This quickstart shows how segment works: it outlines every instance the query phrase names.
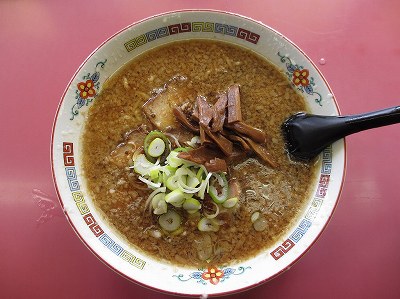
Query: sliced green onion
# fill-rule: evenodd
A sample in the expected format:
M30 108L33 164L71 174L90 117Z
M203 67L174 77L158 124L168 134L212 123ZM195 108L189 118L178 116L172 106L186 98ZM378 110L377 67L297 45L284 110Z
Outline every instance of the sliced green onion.
M154 179L154 182L157 183L161 183L162 186L164 183L164 173L161 171L160 171L157 178Z
M181 225L179 228L172 232L171 233L172 236L176 236L182 234L184 231L184 229Z
M167 181L171 176L173 176L176 170L177 169L167 165L160 167L161 176L160 174L160 182L162 182L166 187ZM176 185L176 187L174 189L178 187Z
M169 165L165 165L164 167L163 165L162 171L166 173L169 176L175 174L175 173L177 169L178 168L173 167Z
M166 187L162 187L155 189L149 196L145 203L145 204L146 210L152 200L154 196L161 192L165 192L166 191Z
M203 181L197 194L197 195L200 199L204 199L205 195L205 193L207 186L207 182L205 181Z
M217 232L219 229L219 224L217 220L215 219L211 219L204 217L198 222L198 228L200 231L207 232Z
M159 201L158 206L154 209L153 213L156 215L160 215L166 213L167 211L167 203L164 201Z
M208 172L204 165L200 165L200 167L197 172L196 175L197 178L201 181L201 180L206 178L208 174Z
M208 172L204 165L199 165L195 163L178 158L179 153L191 150L191 148L181 147L171 150L169 139L162 133L157 131L152 131L145 138L144 150L145 154L135 154L134 162L132 168L140 175L138 179L147 184L148 187L154 190L149 196L146 202L146 208L151 204L150 211L159 216L159 224L166 231L178 234L182 233L181 222L181 217L174 209L169 209L170 205L177 207L183 207L191 217L198 219L203 215L198 224L198 230L206 232L214 232L218 231L221 224L216 218L220 211L221 205L225 208L232 208L238 203L239 199L237 195L233 194L229 195L229 185L224 173L216 173ZM205 191L211 196L214 209L209 214L205 211L200 212L202 206L201 200L205 198ZM194 144L198 142L197 138L192 139Z
M251 221L253 224L254 229L259 232L264 230L268 227L268 223L264 216L258 211L255 211L251 216Z
M184 161L184 160L177 157L179 153L180 152L173 151L172 150L168 156L167 156L166 160L169 165L176 168L182 165Z
M201 188L201 186L193 188L188 186L184 183L182 181L178 180L178 186L181 191L185 193L188 193L193 194L199 192Z
M196 178L200 181L204 178L203 176L204 172L203 168L199 168L196 175Z
M189 148L181 147L177 147L179 148L175 148L173 151L178 153L181 152L188 152L189 150Z
M155 183L141 176L139 176L138 179L143 182L147 184L148 187L152 189L161 187L161 183Z
M193 197L194 194L192 193L185 193L184 191L184 196L185 200Z
M185 195L181 190L177 189L176 189L171 192L165 195L165 201L177 207L183 206L182 205L185 199Z
M175 175L174 175L170 177L164 182L167 188L172 191L178 189L179 187L178 182L179 176Z
M150 156L155 158L161 156L165 150L166 146L164 141L160 138L157 137L150 143L148 148L147 151Z
M168 138L162 133L158 131L152 131L146 135L144 142L144 148L145 154L148 160L152 161L156 157L160 157L163 162L169 154L170 152L170 143ZM161 145L160 141L164 142L164 146ZM152 143L157 139L156 143ZM161 150L163 146L163 150L161 152Z
M149 170L149 175L152 180L153 180L159 177L160 169L159 167L155 167Z
M193 188L197 187L200 183L200 180L196 177L188 177L187 182L187 186Z
M160 159L158 159L154 162L154 166L159 166L160 164Z
M264 216L260 216L253 224L254 229L259 232L262 231L263 231L268 227L268 223Z
M214 175L217 179L219 184L222 186L227 185L227 181L225 175L221 173L222 174L219 174L215 173Z
M213 173L208 173L207 177L202 182L200 186L200 188L197 194L197 195L200 199L204 199L205 195L205 192L209 185L209 180L212 174Z
M199 214L199 210L185 210L191 215Z
M227 200L228 196L228 191L229 191L227 179L226 179L225 175L221 174L215 174L214 172L213 176L217 179L213 181L213 182L209 187L209 194L215 203L220 204L221 204ZM215 185L218 183L219 185L219 189L221 189L221 192L219 193Z
M197 175L187 167L184 166L176 170L175 174L181 176L195 177Z
M143 147L138 147L134 152L132 155L132 161L134 162L136 160L137 156L143 152Z
M153 209L157 208L160 201L164 201L165 203L165 193L159 193L157 194L153 197L151 202L152 206Z
M150 170L150 168L154 166L154 164L147 160L146 156L143 154L139 154L136 158L134 162L134 167L133 167L135 172L140 174L143 175L147 175Z
M183 208L190 213L194 213L200 209L201 207L201 205L199 201L193 198L189 198L185 200L183 204Z
M181 222L181 218L179 214L176 211L172 210L168 210L167 213L161 215L158 220L161 227L161 228L165 230L165 231L172 232L176 230L180 227Z
M165 201L165 193L159 193L153 197L152 201L153 213L157 215L159 215L163 214L167 212L167 204Z
M156 189L149 195L148 199L151 200L152 200L152 198L156 195L161 192L165 192L166 191L166 187L161 187L157 189Z
M200 186L196 188L197 187L192 187L192 185L198 186L200 182L197 179L195 173L188 168L189 167L182 166L182 167L176 170L175 175L174 181L176 180L179 189L183 192L192 194L196 193L200 190Z
M215 208L215 212L212 214L208 214L204 212L203 213L206 218L211 219L216 218L219 213L220 210L218 205L214 202L211 203L213 204Z
M254 212L251 216L251 222L253 223L258 220L260 216L260 212L256 211L258 212Z
M236 205L238 201L238 197L233 197L226 200L226 201L222 203L222 206L226 208L232 208Z

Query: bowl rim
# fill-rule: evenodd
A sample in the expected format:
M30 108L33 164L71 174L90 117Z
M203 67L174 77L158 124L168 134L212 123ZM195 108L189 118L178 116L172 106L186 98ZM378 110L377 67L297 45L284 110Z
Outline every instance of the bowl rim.
M265 27L274 32L289 43L298 50L316 70L332 96L333 103L340 116L341 112L333 92L329 84L317 66L305 52L290 39L275 29L265 24L250 17L245 16L238 13L213 9L200 9L185 9L173 10L161 13L155 14L132 23L124 27L113 34L106 39L91 52L78 67L67 84L58 104L53 121L52 128L50 146L50 159L52 178L56 193L63 212L72 228L75 233L84 245L105 265L116 273L129 281L148 289L161 293L185 297L198 297L203 295L202 293L196 294L185 294L177 292L164 290L141 282L123 273L114 267L100 256L86 241L72 221L64 206L62 198L56 179L54 160L54 137L56 124L59 116L60 110L69 87L88 60L101 48L107 43L115 37L126 30L141 23L164 16L174 14L190 12L206 12L224 14L244 19ZM336 199L329 216L317 235L305 250L300 254L285 268L271 276L260 281L241 288L228 291L210 294L209 296L225 296L243 292L254 288L274 279L288 270L303 257L318 240L330 222L336 209L342 193L347 169L347 151L346 138L343 138L343 169L341 182Z

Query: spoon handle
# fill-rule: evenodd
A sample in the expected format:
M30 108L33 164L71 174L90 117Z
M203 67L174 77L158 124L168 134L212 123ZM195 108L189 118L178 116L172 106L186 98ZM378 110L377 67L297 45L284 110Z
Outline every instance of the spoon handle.
M351 134L365 130L379 127L394 124L400 122L400 106L395 106L397 107L387 108L382 110L366 113L354 115L346 116L339 117L344 123L343 137Z
M316 145L325 146L335 141L351 134L365 130L393 124L400 122L400 106L394 107L372 112L345 116L333 116L311 115L300 113L297 115L297 119L295 123L291 123L293 132L301 136L303 145L312 147Z
M334 142L351 134L365 130L393 124L400 123L400 106L388 108L382 110L360 114L344 116L332 116L312 115L304 113L299 113L294 115L283 124L283 131L286 141L287 148L289 153L298 158L307 160L312 158L319 154L325 147Z

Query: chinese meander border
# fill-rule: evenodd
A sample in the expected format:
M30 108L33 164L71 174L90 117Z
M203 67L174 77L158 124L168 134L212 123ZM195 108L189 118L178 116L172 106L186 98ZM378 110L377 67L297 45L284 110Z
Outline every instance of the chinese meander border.
M281 258L298 243L312 225L313 221L321 207L327 191L329 183L332 166L332 146L329 146L323 151L322 156L322 163L319 180L318 186L312 202L310 207L307 211L306 214L289 238L276 248L269 254L276 260Z
M219 33L224 35L228 35L242 39L254 44L257 44L260 38L259 34L252 32L246 29L227 24L218 23L210 22L202 22L197 21L193 22L178 23L166 26L155 29L135 37L124 43L125 48L129 52L147 43L155 40L161 38L171 35L184 33L191 32L210 32Z
M130 253L115 241L107 234L105 233L92 214L89 207L86 202L83 194L80 190L80 185L78 180L75 166L74 149L74 144L71 142L63 142L63 158L67 182L76 206L84 221L94 235L101 243L113 253L130 264L140 269L145 267L146 262Z

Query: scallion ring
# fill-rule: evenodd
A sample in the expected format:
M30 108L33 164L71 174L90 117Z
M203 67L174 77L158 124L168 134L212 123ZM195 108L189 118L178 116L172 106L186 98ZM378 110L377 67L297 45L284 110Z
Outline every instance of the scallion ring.
M205 217L209 219L213 219L213 218L217 217L220 211L220 209L218 205L214 202L212 202L213 206L214 204L215 210L213 214L207 214L203 209L203 213Z
M217 232L219 229L219 222L215 219L211 219L204 217L200 219L200 220L198 223L198 228L200 231L207 232Z
M170 148L170 142L168 138L161 132L157 131L152 131L147 134L147 135L144 140L144 151L146 156L149 161L154 161L156 157L160 157L162 163L163 162L164 162L166 158L170 153L171 149Z
M141 176L139 176L138 179L146 184L149 188L153 189L161 187L161 183L159 182L160 183L155 183Z
M214 173L213 175L215 178L211 184L210 182L209 190L208 192L211 197L215 203L220 204L221 204L227 200L228 196L229 187L228 186L228 182L224 174L216 174Z
M161 215L158 220L161 227L163 229L168 232L172 232L176 230L180 227L181 223L181 217L176 211L172 210L168 210L167 213Z
M226 208L233 208L238 202L238 197L233 197L226 200L226 201L222 203L222 206Z
M191 198L186 199L183 204L183 208L188 212L192 214L199 210L200 210L201 206L200 202L197 200L191 197Z
M176 189L171 192L167 194L166 193L165 200L166 202L171 204L175 206L176 207L181 207L183 203L185 200L185 193L178 189Z

